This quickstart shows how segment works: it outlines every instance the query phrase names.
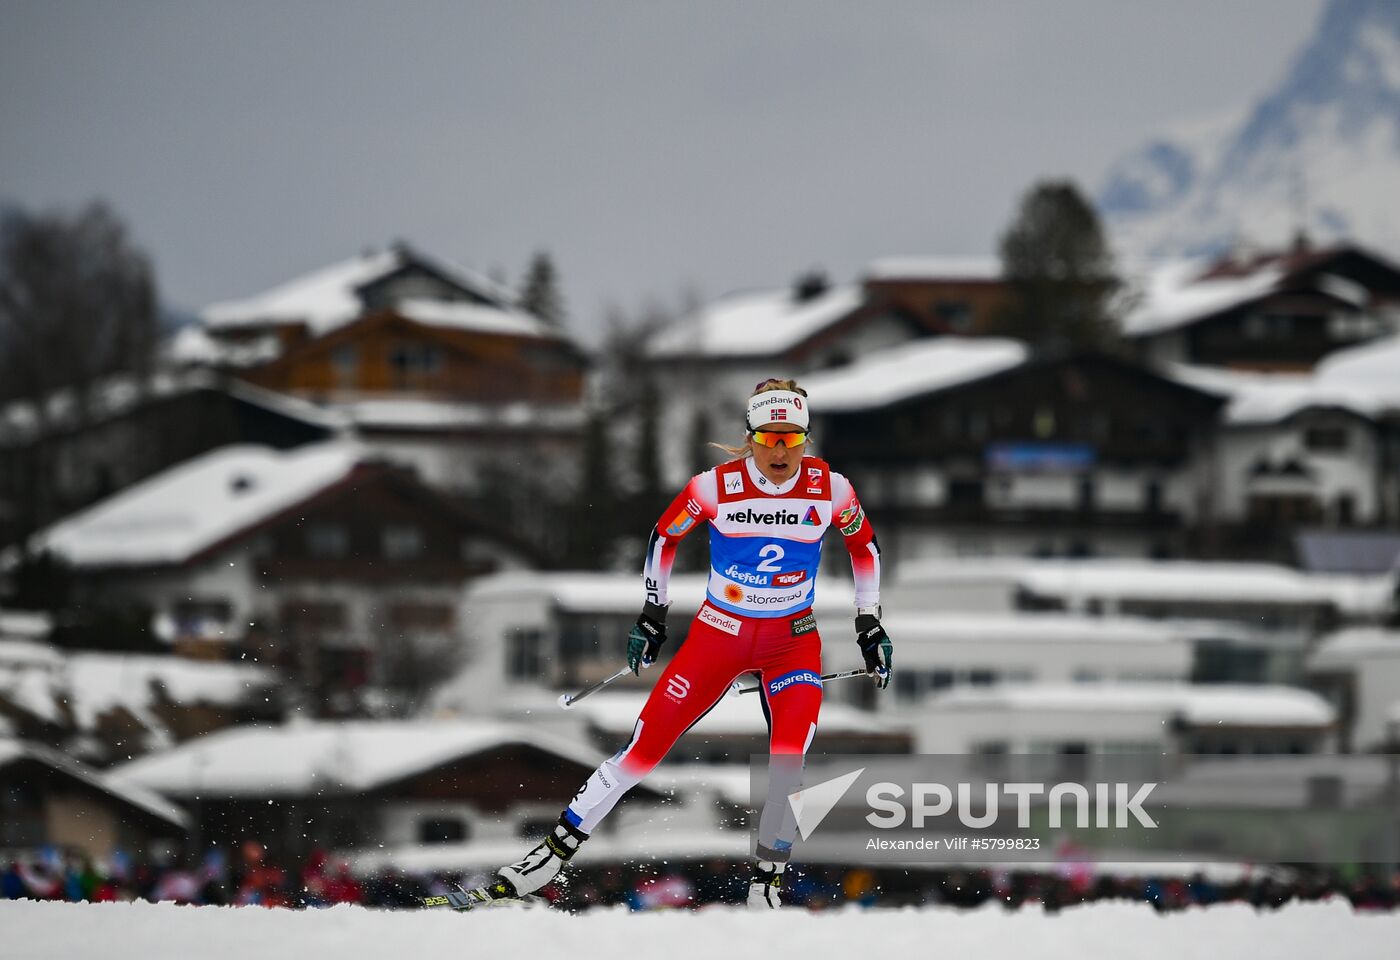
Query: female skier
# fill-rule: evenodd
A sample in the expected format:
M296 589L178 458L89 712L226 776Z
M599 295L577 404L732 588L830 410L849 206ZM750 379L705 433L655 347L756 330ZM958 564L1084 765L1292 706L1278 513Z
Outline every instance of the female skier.
M818 458L805 456L810 415L805 392L791 380L768 380L759 384L747 403L745 446L728 450L741 456L692 478L651 532L644 572L647 599L628 639L628 664L634 672L653 664L667 638L668 584L677 544L704 520L710 524L710 566L706 598L695 617L686 640L663 671L642 710L629 743L598 767L564 810L554 831L518 862L502 868L493 882L468 894L476 900L524 897L550 882L626 792L657 765L677 739L720 700L738 675L758 672L774 767L786 756L797 771L815 733L822 694L820 638L811 608L823 534L832 525L841 532L854 569L857 641L869 675L881 690L890 683L893 645L879 621L879 551L875 536L849 481ZM761 820L748 903L754 908L777 908L782 874L790 857L795 824L780 790L779 803L767 803Z

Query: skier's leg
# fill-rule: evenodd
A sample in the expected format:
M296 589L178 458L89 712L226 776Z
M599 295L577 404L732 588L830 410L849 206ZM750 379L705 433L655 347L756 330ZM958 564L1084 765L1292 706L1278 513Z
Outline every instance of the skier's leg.
M815 734L822 695L820 641L814 627L792 638L776 638L771 657L766 658L761 680L761 695L770 730L768 792L759 821L759 832L754 854L756 860L748 897L749 908L766 910L780 907L780 885L797 832L797 820L789 798L802 789L803 760Z
M760 820L758 840L755 856L762 860L784 863L789 860L797 826L789 796L801 790L803 760L815 734L822 697L820 639L814 629L778 646L764 666L760 693L770 730L770 757L768 794Z
M662 673L645 704L628 743L599 766L569 802L552 834L520 861L502 868L499 877L510 885L506 896L529 894L550 882L620 799L660 761L676 740L726 695L730 682L742 671L751 645L697 620L691 626L689 635Z
M687 638L660 676L641 712L628 743L601 764L566 807L563 818L588 835L626 793L659 763L675 742L725 696L732 681L743 669L748 645L696 619Z

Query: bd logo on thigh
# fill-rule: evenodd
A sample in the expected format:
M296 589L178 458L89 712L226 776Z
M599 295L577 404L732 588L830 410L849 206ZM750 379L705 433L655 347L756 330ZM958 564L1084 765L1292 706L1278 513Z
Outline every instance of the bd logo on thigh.
M679 701L687 696L691 685L688 679L680 675L675 675L668 679L666 690L667 695L673 699Z

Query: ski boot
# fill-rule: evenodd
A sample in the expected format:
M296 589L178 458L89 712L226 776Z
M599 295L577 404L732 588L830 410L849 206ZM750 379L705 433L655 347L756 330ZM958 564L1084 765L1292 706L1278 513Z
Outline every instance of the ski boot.
M776 909L781 906L780 890L782 877L786 864L763 860L757 860L749 887L747 905L752 910L763 910Z
M562 817L551 833L521 860L508 866L502 867L497 878L483 889L490 891L493 899L513 898L520 899L536 892L554 879L588 836Z

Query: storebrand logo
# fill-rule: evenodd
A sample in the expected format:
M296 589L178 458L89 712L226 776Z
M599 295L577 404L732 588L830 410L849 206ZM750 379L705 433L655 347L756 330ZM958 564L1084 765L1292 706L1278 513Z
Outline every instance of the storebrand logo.
M725 519L730 522L741 523L776 525L795 525L800 523L801 519L797 513L783 510L765 513L756 512L751 507L744 510L729 512Z
M668 679L666 691L669 696L678 701L685 698L688 694L691 685L688 679L680 675L675 675Z
M743 479L741 474L737 472L729 472L724 475L724 485L726 493L735 494L742 492L743 486Z
M739 635L742 623L736 619L722 614L707 605L702 605L698 614L698 619L709 625L735 636Z
M757 594L749 593L744 595L744 601L754 606L767 606L791 603L802 599L808 595L808 591L799 590L795 592L784 594Z

